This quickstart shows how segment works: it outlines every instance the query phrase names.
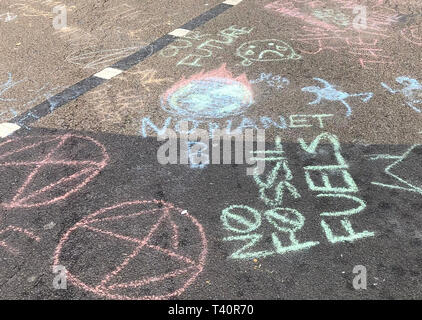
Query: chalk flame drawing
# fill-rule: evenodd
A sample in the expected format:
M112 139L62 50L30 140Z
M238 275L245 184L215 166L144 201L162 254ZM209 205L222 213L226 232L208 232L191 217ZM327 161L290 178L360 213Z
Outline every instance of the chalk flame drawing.
M226 63L219 68L208 72L201 71L187 79L183 78L172 87L166 91L161 100L162 108L168 112L177 115L186 119L222 118L243 113L253 102L253 93L252 88L245 74L239 76L234 78L231 72L226 69Z
M0 230L0 235L9 232L13 232L20 233L31 239L32 239L38 242L40 241L40 238L30 231L22 228L10 225L4 229ZM19 254L19 250L8 244L7 242L0 240L0 247L4 248L11 253L15 255Z
M98 211L84 218L67 231L61 239L55 252L54 259L54 266L62 265L66 267L68 280L76 286L91 293L111 299L129 300L159 300L179 296L192 284L203 270L207 254L207 241L202 225L185 210L177 208L172 204L159 200L146 200L121 203ZM91 269L95 266L96 261L98 269L96 276L84 275L81 271L89 265ZM168 290L165 285L167 280L172 287L178 288ZM151 268L158 269L162 268L163 272L151 272ZM110 253L109 248L113 248L114 255ZM78 250L82 244L83 250ZM187 256L186 251L191 252ZM150 258L154 260L149 263Z
M317 94L317 99L309 103L309 105L319 104L324 99L330 101L338 101L342 103L347 108L346 117L348 117L352 114L352 110L349 104L345 100L350 97L359 96L363 96L362 101L367 102L373 97L373 93L369 92L365 93L351 94L337 90L335 86L324 80L319 78L313 78L313 79L322 83L325 87L322 88L317 86L311 86L302 88L302 91Z
M107 164L109 158L104 146L92 138L69 134L61 136L32 136L8 140L0 144L0 170L3 176L17 173L15 179L25 178L19 189L10 191L15 193L11 200L7 200L7 195L1 195L4 202L0 202L0 207L7 208L28 208L49 205L65 199L82 188L94 178ZM92 156L92 160L85 159ZM80 156L78 151L82 151Z
M422 46L422 28L419 26L411 26L413 27L406 28L401 31L401 35L408 41L418 46Z

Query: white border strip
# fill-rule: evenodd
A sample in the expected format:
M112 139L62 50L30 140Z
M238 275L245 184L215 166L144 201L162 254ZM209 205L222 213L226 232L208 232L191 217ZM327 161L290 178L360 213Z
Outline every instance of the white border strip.
M5 122L7 123L0 123L0 138L4 138L13 133L21 128L19 125L13 123L9 123Z
M107 80L109 80L118 75L122 73L124 71L114 68L108 67L99 72L93 75L96 77L101 78Z

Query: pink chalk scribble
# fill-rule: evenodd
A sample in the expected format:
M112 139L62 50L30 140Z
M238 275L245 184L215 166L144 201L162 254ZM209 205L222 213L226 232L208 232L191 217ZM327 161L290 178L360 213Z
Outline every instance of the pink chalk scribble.
M291 40L299 42L299 46L295 46L301 53L315 55L325 51L329 51L347 55L354 58L363 68L369 68L375 64L394 64L395 62L388 52L381 45L382 40L390 38L390 27L399 21L399 15L391 11L391 9L382 7L379 3L368 11L365 28L361 29L355 29L352 23L344 23L344 27L326 21L320 20L315 15L315 10L321 8L327 11L335 11L328 9L331 5L335 5L338 10L342 10L341 15L346 16L345 13L352 14L354 7L360 3L355 1L333 0L316 1L308 0L283 0L273 2L265 6L265 8L290 17L298 19L304 23L299 34L295 34Z
M159 200L145 201L122 202L121 203L98 211L84 218L68 230L61 239L55 251L53 268L59 265L65 266L67 271L67 279L78 288L109 299L128 300L161 300L181 295L196 279L204 269L207 253L207 242L204 230L201 224L185 210L177 208L172 204ZM91 273L84 273L88 268Z
M10 225L4 229L0 230L0 235L11 231L12 232L20 233L31 239L32 239L38 242L40 241L40 238L30 231L29 230L14 226ZM20 253L19 250L10 245L6 242L4 241L0 241L0 247L4 248L12 254L14 255L18 255Z
M401 35L408 41L418 46L422 46L422 28L419 26L411 26L413 27L406 28L401 31Z
M265 6L266 9L270 9L281 14L299 19L306 23L310 24L323 29L330 30L337 30L339 29L335 26L320 20L305 12L302 12L300 8L295 7L294 1L286 0L280 0L282 1L277 1L270 3ZM309 1L313 8L322 4L319 0L316 4L315 1Z
M104 146L92 138L69 134L64 135L32 136L7 140L0 144L0 172L4 177L9 176L15 181L6 189L10 191L11 200L4 200L0 206L7 209L18 208L29 208L49 205L65 199L82 188L94 178L107 164L109 157ZM6 194L2 199L8 199ZM15 186L18 186L16 191Z

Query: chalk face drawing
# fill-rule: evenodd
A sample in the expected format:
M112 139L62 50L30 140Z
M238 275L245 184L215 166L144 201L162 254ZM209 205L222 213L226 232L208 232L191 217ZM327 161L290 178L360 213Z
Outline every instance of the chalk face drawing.
M220 68L209 72L201 72L187 79L183 79L176 83L173 87L166 91L162 98L161 104L164 110L172 114L188 119L198 119L221 118L242 114L253 102L253 95L251 86L245 74L243 74L235 78L232 75L226 68L224 63Z
M419 27L421 26L411 26L411 27L403 29L401 32L401 35L408 41L418 46L422 46L422 29Z
M232 205L224 209L220 217L224 229L233 235L225 237L223 241L240 244L238 248L228 257L232 259L243 259L262 258L278 254L308 250L313 247L319 245L319 241L298 241L307 235L298 235L305 224L305 216L294 208L289 208L286 203L291 200L293 205L302 199L302 195L294 183L294 175L289 165L289 160L284 150L280 138L276 136L275 149L255 152L258 159L263 151L266 156L260 159L269 162L266 166L267 174L255 175L254 179L259 191L259 198L267 205L267 210L259 211L246 205ZM319 212L321 229L328 242L333 243L351 242L369 237L373 237L376 233L365 230L357 233L352 226L351 218L366 209L366 203L357 196L359 190L353 178L348 171L349 166L341 153L341 147L337 137L329 133L324 132L317 136L312 142L308 143L302 139L298 140L301 154L306 153L305 157L312 157L318 161L303 167L305 178L309 193L317 198L330 198L338 201L334 210ZM268 224L271 231L270 242L262 240L268 233ZM331 151L320 152L319 148L326 148L329 144ZM331 182L339 178L343 180L340 184ZM338 224L343 228L340 232ZM267 225L265 229L261 227Z
M420 156L422 153L422 145L413 145L401 155L396 155L382 154L370 156L370 160L387 161L394 161L386 167L384 171L386 175L392 178L398 184L392 184L377 182L372 182L372 184L385 188L403 190L418 193L422 195L422 176L419 167L415 168L414 163L420 163Z
M66 267L68 280L76 287L102 297L113 299L156 300L167 299L181 295L188 287L192 285L204 268L207 254L207 241L202 225L185 210L180 209L169 203L157 200L143 201L126 202L102 209L84 218L68 230L60 240L54 256L54 266L62 265ZM89 268L96 271L95 276L83 274L83 270Z
M15 184L4 191L0 204L0 208L31 208L49 205L65 199L78 191L93 179L107 164L109 158L104 146L92 138L67 134L60 136L55 135L49 136L32 136L7 140L0 143L0 175L15 180Z
M360 96L364 98L361 98L363 102L367 102L373 97L373 93L369 92L365 93L351 94L341 91L337 90L334 86L325 80L318 78L314 78L314 80L321 82L325 87L311 86L302 88L302 91L307 92L313 93L317 95L317 98L313 101L309 103L311 105L320 104L324 98L324 100L332 101L336 101L340 102L347 108L346 117L348 117L352 114L352 110L349 104L345 100L351 97Z
M285 88L290 84L290 81L286 78L279 75L274 75L271 73L261 73L260 77L254 80L250 81L251 84L256 84L264 82L266 84L271 87L275 87L277 90Z
M290 45L283 41L275 39L268 39L264 40L256 40L244 43L237 50L237 55L244 59L241 64L244 66L250 66L254 62L264 62L275 61L294 60L301 59L300 55L296 54L292 47Z
M395 90L390 87L384 83L380 84L391 93L394 94L401 93L406 99L406 104L410 107L416 112L421 113L421 109L416 106L418 105L422 105L422 86L418 80L406 76L396 77L396 82L404 86L401 90Z

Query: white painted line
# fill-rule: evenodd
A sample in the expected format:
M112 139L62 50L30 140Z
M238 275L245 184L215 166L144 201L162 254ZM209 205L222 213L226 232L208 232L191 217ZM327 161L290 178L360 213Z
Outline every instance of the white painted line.
M107 68L106 68L94 75L95 76L104 79L109 80L114 77L122 73L124 71L114 68L109 67Z
M223 2L224 4L233 5L233 6L238 4L242 2L244 0L227 0Z
M185 29L181 28L177 28L179 29L176 29L169 33L169 35L175 36L177 37L181 37L185 36L190 32L192 31L190 30Z
M20 129L20 126L16 124L12 123L0 123L0 138L4 138L7 136Z

